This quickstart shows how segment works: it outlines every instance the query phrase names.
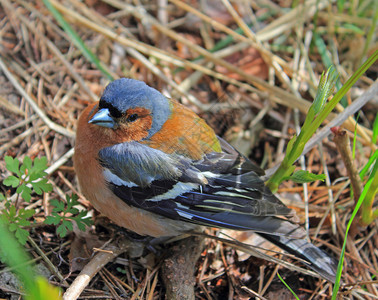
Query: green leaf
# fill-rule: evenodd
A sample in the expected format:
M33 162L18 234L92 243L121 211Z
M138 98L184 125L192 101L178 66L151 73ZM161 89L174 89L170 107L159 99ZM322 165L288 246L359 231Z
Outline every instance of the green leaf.
M79 230L84 231L85 231L85 223L82 222L82 220L78 219L75 218L74 220L76 223L79 229Z
M67 229L63 224L59 226L58 226L56 231L59 236L61 237L65 237L67 234Z
M9 223L9 226L8 227L11 232L15 232L18 228L18 225L15 223Z
M285 178L284 180L291 180L297 183L301 183L312 182L318 180L324 181L325 179L325 175L323 174L314 174L304 170L299 170L292 175Z
M18 175L19 177L21 174L19 170L19 160L16 158L13 159L11 156L5 156L4 159L6 163L6 167L9 171Z
M17 194L21 194L25 188L27 186L25 185L27 184L23 183L17 187L16 192Z
M8 213L8 215L11 221L16 215L17 213L16 207L13 205L12 204L9 208Z
M87 226L91 226L93 224L93 220L89 217L86 218L74 219L76 223L78 228L82 231L85 231L85 227Z
M53 207L54 206L53 212L60 212L64 211L65 205L63 202L56 199L54 199L50 201L50 203Z
M5 198L4 194L0 193L0 202L6 200L6 196Z
M52 199L51 201L50 199L50 205L51 205L55 207L59 206L62 202L56 199Z
M55 225L55 226L59 224L61 220L60 216L56 217L57 216L47 216L44 222L45 224L50 225Z
M324 64L327 68L327 66L331 66L332 64L331 54L329 52L322 36L316 32L314 32L314 42L316 46Z
M30 235L28 231L20 227L18 227L15 233L15 235L19 242L23 245L25 245L27 240L29 236Z
M28 231L22 228L22 227L26 226L30 226L31 222L27 220L34 215L35 211L34 209L20 209L17 215L17 210L15 206L11 205L8 210L8 214L7 216L3 215L2 220L5 220L8 216L9 220L5 222L8 223L8 229L12 232L14 232L16 237L21 244L24 245L29 235Z
M28 180L30 182L32 182L42 178L46 175L45 174L40 172L30 172Z
M30 226L31 224L31 222L26 219L20 217L20 218L17 219L17 222L18 226L23 227Z
M378 178L373 175L377 174L378 163L374 165L373 170L368 179L359 198L350 218L346 228L345 233L343 244L338 265L336 276L336 280L333 288L332 295L332 300L336 300L338 295L338 291L340 287L340 282L344 261L345 251L347 242L348 234L351 227L353 221L357 214L359 209L363 203L370 189L373 184L374 179Z
M23 162L23 163L20 169L22 172L22 173L26 174L25 170L26 171L27 169L30 173L31 172L32 166L32 161L30 157L29 156L25 156Z
M36 158L34 161L34 165L31 170L31 171L36 172L44 172L46 170L47 166L47 158L44 156L40 158Z
M14 188L18 186L20 182L19 178L16 177L12 175L8 177L3 181L3 184L6 186L12 186Z
M288 167L286 171L287 176L290 176L294 171L296 167L297 166L293 165L289 167ZM281 181L282 182L284 179Z
M6 201L4 205L6 209L10 210L9 209L11 205L11 202L10 201Z
M35 182L31 182L32 188L33 186L33 191L38 195L42 195L43 191L42 190Z
M76 223L78 227L81 231L85 231L85 227L88 226L92 225L93 223L92 219L89 217L87 217L87 211L81 211L77 216L72 218Z
M313 103L314 111L316 114L320 112L324 106L324 105L327 100L332 94L334 90L338 76L333 66L330 66L325 74L324 75L324 71L321 76L316 95Z
M29 187L25 185L21 194L21 196L26 202L30 202L31 198L31 195L32 191Z
M287 145L286 152L286 153L290 153L293 147L293 146L297 139L297 137L295 134L290 140Z
M68 230L72 231L73 229L73 225L71 221L69 220L63 220L62 224L64 224L67 228Z
M20 209L18 215L25 219L29 219L30 218L35 214L35 210L33 209L22 209L24 208Z
M67 207L69 209L70 209L74 206L80 204L77 200L78 200L78 196L75 194L70 195L72 196L66 195Z
M66 212L66 213L70 213L74 215L79 213L79 209L75 208L69 208L71 209L67 209Z
M126 275L127 272L123 269L119 267L117 267L116 270L121 273L121 274Z
M36 158L34 161L34 165L28 170L30 170L29 175L29 182L32 181L43 178L46 174L45 171L47 167L47 159L46 157L42 157L40 158Z
M52 185L49 183L48 182L46 178L44 178L39 181L31 183L33 187L37 194L39 194L39 195L42 194L42 192L51 192L52 190ZM40 194L37 192L38 189L40 191Z

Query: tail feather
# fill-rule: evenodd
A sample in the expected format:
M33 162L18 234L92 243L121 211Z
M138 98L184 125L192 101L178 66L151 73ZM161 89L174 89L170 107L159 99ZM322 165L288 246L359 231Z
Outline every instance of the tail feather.
M329 256L329 255L306 240L304 239L294 239L283 236L274 235L258 233L263 237L274 244L291 254L303 259L309 267L321 275L325 279L334 283L336 277L337 265L336 261Z

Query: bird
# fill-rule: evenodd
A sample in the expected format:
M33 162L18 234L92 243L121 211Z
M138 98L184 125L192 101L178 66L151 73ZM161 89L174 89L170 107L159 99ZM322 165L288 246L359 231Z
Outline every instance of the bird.
M293 221L293 211L282 203L269 189L261 178L265 172L214 132L206 122L193 111L177 101L165 96L142 81L128 78L120 78L108 84L98 102L90 104L81 114L77 123L76 140L73 161L81 191L97 210L118 225L140 235L158 238L179 236L185 233L202 230L207 227L232 229L242 231L253 231L290 253L302 259L304 263L328 281L335 282L336 266L335 260L325 252L306 240L305 231L299 224Z

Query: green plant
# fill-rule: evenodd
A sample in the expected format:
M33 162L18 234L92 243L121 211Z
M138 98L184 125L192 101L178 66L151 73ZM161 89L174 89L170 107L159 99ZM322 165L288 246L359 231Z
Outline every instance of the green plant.
M273 192L277 191L279 184L283 181L289 179L296 179L297 175L292 175L295 168L294 164L302 153L305 145L315 132L321 125L326 118L339 102L346 93L372 64L378 59L378 51L375 52L348 80L328 103L327 100L332 93L336 82L337 76L333 68L328 69L325 75L323 72L315 99L309 110L304 123L298 136L294 136L289 142L286 151L285 156L281 164L272 177L268 180L267 185ZM304 180L311 181L313 180L312 175L308 176L302 173L300 177L303 183Z
M46 175L45 170L47 167L47 161L46 157L36 158L33 163L30 157L25 157L21 165L19 159L6 156L4 159L6 163L6 167L13 175L8 176L2 183L6 186L16 188L17 199L18 201L20 196L25 202L30 202L32 193L40 195L44 192L48 192L52 191L52 186L45 177ZM26 209L22 208L18 209L16 204L7 199L4 195L1 194L0 201L5 201L0 217L3 222L8 225L8 229L15 234L18 241L24 246L30 233L23 228L31 225L30 219L35 213L35 209Z
M378 159L378 150L375 150L370 157L369 160L361 171L360 176L361 180L364 180L370 169L371 171L368 180L373 179L370 187L365 196L361 209L361 218L360 223L362 226L366 226L372 223L378 216L378 209L373 207L375 197L378 192L378 175L377 171ZM373 124L373 132L371 140L372 144L376 144L378 135L378 117L377 115Z
M333 92L336 83L337 77L336 73L333 67L330 67L327 72L322 74L316 96L313 103L310 107L304 123L298 136L294 136L289 142L287 146L286 154L280 166L267 183L268 186L274 193L282 181L290 179L299 182L307 182L319 179L324 180L324 176L320 175L311 174L305 171L299 171L293 174L295 167L294 163L302 153L305 145L328 114L324 114L325 104L327 100ZM322 122L318 122L320 118Z
M74 206L79 204L78 200L77 202L78 196L75 194L70 195L72 196L66 195L66 204L63 202L55 199L50 202L53 207L52 215L47 217L45 221L46 224L51 224L56 225L60 224L57 228L57 233L62 237L66 236L68 231L70 231L73 229L73 225L72 221L75 221L77 225L80 230L85 231L85 227L91 225L92 221L87 215L87 210L80 211L76 208Z
M29 203L33 193L41 195L45 192L52 192L52 186L48 181L46 177L47 157L36 158L33 163L30 157L25 157L22 164L17 158L6 156L4 159L6 163L6 167L12 174L3 181L4 185L9 187L16 188L17 199L13 202L2 194L0 194L0 201L4 202L4 207L0 212L0 218L7 227L9 231L13 233L19 242L24 246L30 234L25 228L32 225L31 219L35 213L35 209L18 208L17 202L20 198ZM64 203L57 200L51 200L51 204L55 207L51 216L47 217L44 223L57 225L61 223L57 228L57 232L62 238L66 235L68 231L73 229L72 221L75 221L80 230L85 230L85 226L89 226L92 222L87 216L87 211L80 211L73 206L79 204L77 195L66 196L67 204L67 208Z
M27 227L31 225L31 223L29 220L35 213L35 209L26 209L22 208L17 211L16 206L12 205L9 201L5 201L5 208L1 212L0 219L6 224L8 224L8 229L15 234L15 236L19 242L23 245L25 244L29 236L29 232L22 227Z
M4 159L6 163L6 167L12 174L3 181L4 185L16 189L16 202L0 193L0 201L4 203L4 207L0 212L0 260L12 268L22 283L22 287L26 293L25 299L29 300L56 299L61 299L59 290L53 286L44 278L40 276L30 274L36 274L34 268L27 263L29 259L27 254L21 246L25 244L29 237L30 233L24 228L32 225L31 219L35 213L35 209L18 208L18 200L22 199L27 202L31 202L32 194L42 195L43 193L52 191L52 186L48 181L46 177L47 160L46 157L36 158L33 163L30 157L25 157L22 164L17 158L6 156ZM43 222L46 224L52 224L57 225L61 223L57 228L57 233L63 238L73 227L72 222L75 221L79 229L83 230L93 222L86 216L88 212L84 211L79 212L74 206L78 204L78 196L74 194L70 196L66 195L67 204L57 200L52 200L51 203L54 207L52 214Z
M316 97L309 111L305 121L298 136L294 136L289 142L287 148L285 157L280 166L267 183L270 189L275 192L282 181L299 176L295 174L291 175L295 168L294 163L301 154L306 143L323 122L327 116L346 93L362 75L378 58L378 51L374 51L376 52L355 72L330 101L326 103L327 99L332 93L335 83L336 77L332 68L327 71L327 73L322 75ZM378 210L373 211L372 207L375 196L378 190L378 167L377 150L372 156L367 165L361 172L361 178L366 174L370 166L374 165L361 195L356 205L351 218L348 223L343 246L339 262L333 293L332 299L336 299L340 285L341 276L347 238L350 227L361 205L366 210L362 212L362 219L368 224L378 216ZM374 122L373 137L372 141L375 142L378 130L375 126L378 122Z
M376 207L374 210L373 206L376 194L378 193L378 150L376 150L369 160L366 166L371 168L371 172L368 178L368 182L372 181L369 187L365 186L366 192L362 199L361 216L361 220L360 222L362 226L366 226L372 223L378 216L378 210Z
M0 219L0 259L10 267L14 268L14 271L22 283L23 288L26 293L25 300L43 300L47 299L56 300L61 299L59 289L53 286L44 278L38 275L32 276L35 272L34 268L28 263L29 258L27 253L20 245L14 237L14 236L8 229L7 223Z
M347 241L348 233L353 221L356 216L359 209L362 205L365 205L364 201L366 201L366 199L370 199L373 191L375 192L374 196L377 192L378 182L378 161L376 160L375 164L358 201L354 209L351 217L347 225L345 236L341 253L339 261L338 266L336 277L336 281L333 289L332 300L338 299L337 298L338 291L340 287L340 283L344 260Z
M17 158L13 158L7 155L4 159L6 163L6 168L15 175L8 176L2 184L16 188L17 186L16 193L21 195L21 196L26 202L30 202L31 198L31 193L34 192L41 196L43 192L48 192L52 191L52 185L47 182L46 175L45 171L47 167L47 157L36 158L33 163L30 157L25 157L21 166L19 161Z

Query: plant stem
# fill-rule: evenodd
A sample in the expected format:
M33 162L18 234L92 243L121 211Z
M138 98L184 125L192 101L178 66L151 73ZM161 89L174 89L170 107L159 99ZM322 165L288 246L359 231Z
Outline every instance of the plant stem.
M371 175L373 179L371 185L370 185L365 198L362 206L362 210L361 225L366 226L370 224L378 215L378 209L373 212L373 208L372 208L374 200L378 190L378 161L377 159L373 168Z

